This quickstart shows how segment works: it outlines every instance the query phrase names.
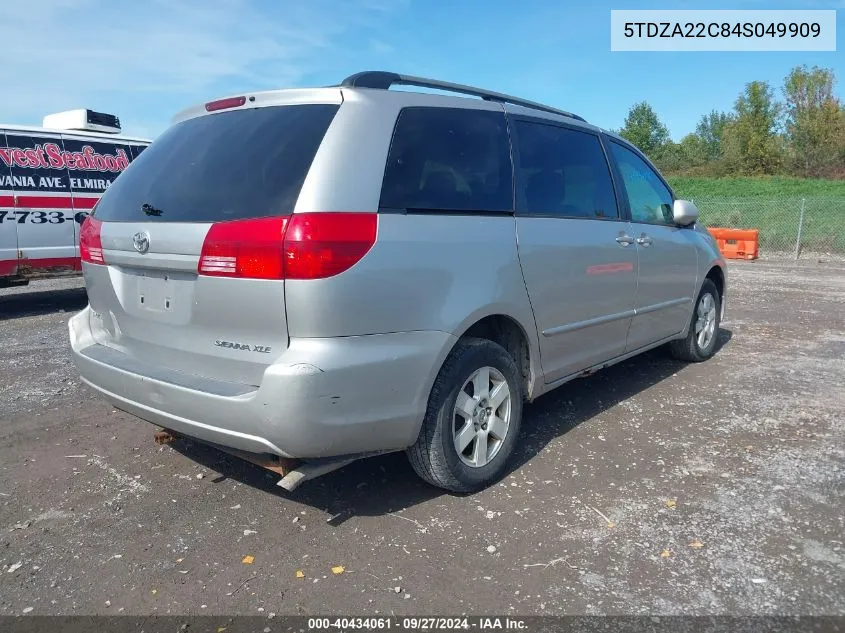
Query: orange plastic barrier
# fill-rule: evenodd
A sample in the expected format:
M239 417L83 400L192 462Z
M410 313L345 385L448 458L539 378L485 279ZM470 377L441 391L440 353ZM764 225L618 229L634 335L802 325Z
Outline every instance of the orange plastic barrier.
M708 227L709 231L716 241L721 252L725 258L734 259L745 259L750 260L757 259L759 255L759 229L746 229L716 228Z

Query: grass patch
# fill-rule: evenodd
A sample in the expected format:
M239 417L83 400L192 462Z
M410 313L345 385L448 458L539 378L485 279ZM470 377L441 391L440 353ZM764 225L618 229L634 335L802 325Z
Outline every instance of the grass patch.
M667 180L681 198L735 198L822 197L838 197L845 198L845 180L806 179L783 177L769 177L751 178L747 177L725 178L682 177L668 177Z
M802 237L802 250L845 253L845 180L805 179L782 177L748 178L671 177L667 179L679 197L694 200L700 211L702 220L708 226L759 228L761 250L788 251L795 248L802 202L805 210Z

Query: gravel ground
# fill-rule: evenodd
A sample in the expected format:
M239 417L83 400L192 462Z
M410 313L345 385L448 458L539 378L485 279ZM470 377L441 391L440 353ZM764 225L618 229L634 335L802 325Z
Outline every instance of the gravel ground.
M715 359L695 366L676 363L658 350L567 385L528 406L517 464L503 482L474 496L447 495L418 481L401 453L364 460L285 494L265 471L197 444L154 445L152 426L115 410L78 382L67 348L66 320L87 301L79 280L42 281L0 294L0 615L23 614L482 614L845 614L845 468L845 264L760 261L730 264L728 315Z

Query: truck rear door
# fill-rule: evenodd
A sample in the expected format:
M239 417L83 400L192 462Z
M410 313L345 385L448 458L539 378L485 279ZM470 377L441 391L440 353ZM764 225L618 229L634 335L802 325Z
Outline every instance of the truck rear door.
M40 269L69 270L79 266L75 259L73 216L67 171L61 166L62 139L59 134L16 132L9 131L6 135L7 149L4 158L8 155L15 196L14 208L4 217L4 222L14 222L16 229L19 254L19 274L25 274Z
M11 156L6 137L5 132L0 131L0 278L16 274L17 268L17 235L16 224L14 220L14 192L10 168Z

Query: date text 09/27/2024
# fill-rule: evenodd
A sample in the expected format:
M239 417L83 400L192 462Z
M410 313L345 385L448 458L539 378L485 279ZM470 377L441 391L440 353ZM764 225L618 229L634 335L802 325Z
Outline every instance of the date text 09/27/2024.
M416 631L455 630L459 631L474 630L506 630L523 631L527 630L527 624L523 619L508 617L361 617L350 618L339 617L335 618L308 618L308 631L338 631L369 630L373 631L394 629L399 630Z

